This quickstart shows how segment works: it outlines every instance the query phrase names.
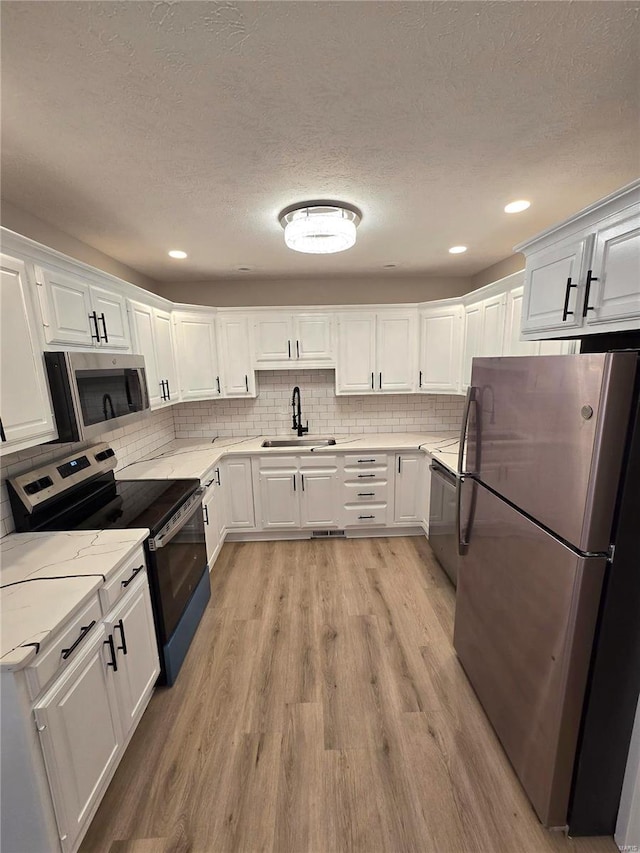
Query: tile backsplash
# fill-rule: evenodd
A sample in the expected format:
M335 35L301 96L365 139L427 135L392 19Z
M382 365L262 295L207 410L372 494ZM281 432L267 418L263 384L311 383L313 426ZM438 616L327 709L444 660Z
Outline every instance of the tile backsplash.
M108 441L116 452L119 469L151 453L174 439L174 411L170 408L151 413L149 417L101 436L97 441ZM13 520L5 480L10 477L69 454L87 445L79 443L47 444L3 456L0 462L0 535L6 535L14 530Z
M291 393L295 384L301 387L303 422L309 421L310 434L361 434L367 432L427 432L459 429L465 399L454 395L381 395L339 397L335 395L335 379L333 370L293 370L289 371L260 371L257 375L260 395L255 399L219 400L184 403L153 413L146 419L104 435L103 439L111 444L116 451L119 469L152 453L176 438L278 434L290 435L291 430ZM83 444L48 444L5 456L0 461L0 536L10 533L14 528L5 479L81 449Z
M459 429L465 398L455 395L394 395L336 396L334 370L292 370L288 371L260 371L257 375L259 395L256 399L245 399L191 402L177 405L174 414L176 438L185 438L271 434L291 434L291 396L294 385L301 386L303 422L309 421L310 434L359 434L367 432L421 432Z

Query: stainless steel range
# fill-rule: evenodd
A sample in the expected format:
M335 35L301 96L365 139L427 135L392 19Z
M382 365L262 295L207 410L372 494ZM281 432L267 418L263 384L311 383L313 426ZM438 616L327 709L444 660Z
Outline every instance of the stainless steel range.
M174 682L210 596L210 589L200 485L198 480L114 480L116 457L112 448L103 442L8 480L8 489L17 532L39 532L61 530L148 528L151 533L145 545L156 632L164 681L170 685Z

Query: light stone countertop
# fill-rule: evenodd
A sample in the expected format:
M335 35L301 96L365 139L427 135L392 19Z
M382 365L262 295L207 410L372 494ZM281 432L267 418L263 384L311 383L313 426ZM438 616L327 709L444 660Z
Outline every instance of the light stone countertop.
M213 468L222 458L233 455L274 454L278 455L325 454L348 452L393 452L407 450L422 450L432 455L439 452L440 447L446 448L441 454L443 461L454 470L457 460L457 446L451 443L457 441L458 432L444 431L432 433L375 433L360 435L336 436L336 444L324 447L262 448L262 442L271 436L260 436L229 438L220 438L213 441L206 439L176 439L149 458L131 464L116 472L117 479L192 479L207 480Z
M44 643L65 624L122 564L149 535L148 529L80 531L11 534L1 541L2 566L0 572L0 670L22 668L35 657L37 648L27 643Z

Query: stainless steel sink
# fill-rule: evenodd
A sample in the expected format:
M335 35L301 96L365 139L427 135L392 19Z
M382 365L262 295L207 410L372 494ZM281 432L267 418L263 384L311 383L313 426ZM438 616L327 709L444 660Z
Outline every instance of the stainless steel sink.
M262 442L262 447L267 448L323 447L336 445L336 439L332 437L330 438L296 438L268 439Z

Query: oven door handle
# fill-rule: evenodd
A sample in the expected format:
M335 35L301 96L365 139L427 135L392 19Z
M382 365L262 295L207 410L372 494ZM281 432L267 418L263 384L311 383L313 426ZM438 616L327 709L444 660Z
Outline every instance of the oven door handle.
M171 527L164 533L149 541L149 549L152 551L158 550L166 546L175 536L193 517L201 508L202 504L200 499L202 493L199 489L197 493L197 499L193 501L192 508L188 511L177 521L175 525Z

